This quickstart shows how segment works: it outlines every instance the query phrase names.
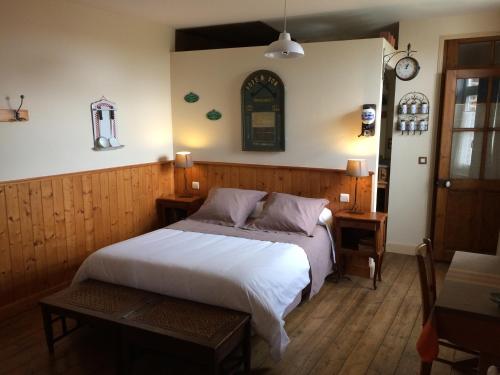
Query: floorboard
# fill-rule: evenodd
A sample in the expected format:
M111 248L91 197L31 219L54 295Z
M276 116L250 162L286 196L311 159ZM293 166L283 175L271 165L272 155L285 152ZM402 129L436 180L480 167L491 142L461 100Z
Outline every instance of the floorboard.
M328 279L320 293L311 300L295 309L286 319L286 329L291 340L283 359L277 363L270 358L267 345L255 336L252 341L252 374L298 374L310 374L417 374L419 366L419 358L415 346L421 327L420 291L415 257L388 253L384 264L383 281L379 283L377 290L372 290L370 280L356 277L336 283ZM0 374L114 374L114 362L113 345L106 333L89 327L84 327L67 338L57 343L55 356L51 359L46 350L40 313L37 308L0 323ZM204 371L187 364L174 361L154 353L138 353L132 372L138 374L196 374ZM435 364L432 374L454 374L448 365ZM442 282L447 269L446 264L437 264L438 287ZM457 356L452 350L442 350L441 355L450 359Z

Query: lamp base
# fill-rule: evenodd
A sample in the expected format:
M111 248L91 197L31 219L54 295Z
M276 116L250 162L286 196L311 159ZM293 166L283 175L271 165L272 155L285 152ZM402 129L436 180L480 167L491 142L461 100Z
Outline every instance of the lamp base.
M360 215L364 213L364 211L363 211L358 208L357 201L357 193L358 177L356 176L355 188L354 199L354 203L352 207L348 212L351 214Z
M186 170L184 168L184 186L183 193L180 194L179 197L186 198L192 198L193 196L189 191L188 189L187 174Z

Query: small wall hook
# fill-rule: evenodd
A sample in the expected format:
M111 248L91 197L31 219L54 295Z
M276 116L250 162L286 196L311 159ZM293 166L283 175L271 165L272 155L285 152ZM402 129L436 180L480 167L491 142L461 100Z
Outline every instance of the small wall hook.
M15 112L15 120L18 121L26 121L26 119L20 117L20 111L22 107L24 99L24 95L22 93L20 96L21 100L20 104L18 108Z
M12 123L25 122L29 121L29 111L26 109L22 109L25 97L22 93L20 96L20 103L17 109L12 109L16 107L11 105L11 100L9 96L5 97L7 104L8 108L0 108L0 122L8 122Z

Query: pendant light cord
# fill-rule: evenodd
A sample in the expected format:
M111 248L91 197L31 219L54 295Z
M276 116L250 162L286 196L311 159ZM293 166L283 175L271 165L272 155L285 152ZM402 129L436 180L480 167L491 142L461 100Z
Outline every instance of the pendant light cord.
M287 21L287 0L285 0L284 5L284 33L286 33Z

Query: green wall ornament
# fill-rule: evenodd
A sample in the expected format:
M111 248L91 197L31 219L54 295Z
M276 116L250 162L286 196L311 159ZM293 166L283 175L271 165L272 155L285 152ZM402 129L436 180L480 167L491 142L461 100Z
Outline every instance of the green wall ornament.
M206 114L206 116L208 119L213 121L218 120L222 117L222 114L218 111L214 109L210 111Z
M199 96L196 94L192 92L190 92L184 96L184 100L189 103L194 103L198 101L199 100Z

